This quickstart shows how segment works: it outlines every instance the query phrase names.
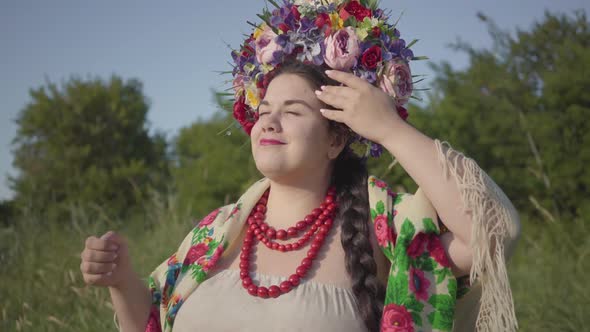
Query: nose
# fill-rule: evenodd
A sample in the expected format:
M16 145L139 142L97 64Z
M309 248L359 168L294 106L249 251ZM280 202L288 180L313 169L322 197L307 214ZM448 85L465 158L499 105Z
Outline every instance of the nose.
M281 128L279 116L278 112L270 112L261 117L258 121L261 121L262 128L263 132L280 132Z

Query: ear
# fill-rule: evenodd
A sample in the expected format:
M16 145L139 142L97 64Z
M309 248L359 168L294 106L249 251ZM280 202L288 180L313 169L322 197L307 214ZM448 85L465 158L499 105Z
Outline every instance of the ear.
M328 158L331 160L335 160L345 147L348 140L348 136L346 132L339 130L333 130L330 135L330 144L328 152Z

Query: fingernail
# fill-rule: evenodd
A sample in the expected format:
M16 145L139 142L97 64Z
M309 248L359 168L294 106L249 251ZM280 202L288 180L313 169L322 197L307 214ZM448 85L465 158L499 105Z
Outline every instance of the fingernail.
M112 270L111 272L107 272L106 275L107 276L113 275L112 274Z
M326 86L324 85L323 85L320 87L322 91L325 90Z
M323 113L327 110L325 109L320 109L320 112Z
M118 245L114 244L110 244L108 248L111 250L116 250L120 247Z
M324 72L328 75L330 75L332 72L332 70L327 70Z
M318 90L315 90L315 94L317 95L321 95L322 91Z
M112 269L110 270L114 270L117 266L117 264L115 263L112 264Z
M114 261L118 256L118 255L116 252L113 258Z

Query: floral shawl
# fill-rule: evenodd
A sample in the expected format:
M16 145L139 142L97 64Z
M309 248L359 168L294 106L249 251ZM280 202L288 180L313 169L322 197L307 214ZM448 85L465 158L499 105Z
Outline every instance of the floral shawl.
M468 284L485 275L485 280L494 279L507 283L505 269L494 269L498 265L504 265L503 241L496 243L495 250L501 254L489 263L483 262L474 254L474 267L484 269L480 272L472 273L470 280L457 280L452 274L447 256L441 244L439 222L435 209L420 188L415 194L393 193L386 183L370 175L368 182L370 213L379 245L385 255L391 262L381 323L381 331L453 331L457 299L470 290ZM185 300L207 277L208 273L222 256L224 251L240 233L251 210L269 185L269 179L261 179L250 187L237 202L215 210L208 215L185 237L177 251L155 269L149 278L149 288L152 294L152 307L146 331L171 332L176 315ZM477 328L481 331L516 330L516 324L512 303L509 285L507 295L504 287L492 291L483 283L483 294L480 301L483 310L487 309L485 317L477 316ZM445 149L437 139L437 145L445 171L458 171L457 164L448 164L449 148ZM499 299L509 298L508 308L491 309L485 306ZM474 233L480 234L490 220L473 220ZM494 222L512 223L518 227L518 217L507 220L495 220ZM480 213L474 205L465 203L477 217ZM511 208L511 203L500 200L502 204L499 208ZM465 173L469 168L464 159L460 172ZM497 202L498 198L490 197L483 203ZM499 193L492 181L490 193ZM461 183L458 179L462 194L466 196ZM505 232L505 237L516 232ZM475 168L481 174L485 174L480 168ZM462 180L466 174L458 174ZM503 320L499 324L496 319Z

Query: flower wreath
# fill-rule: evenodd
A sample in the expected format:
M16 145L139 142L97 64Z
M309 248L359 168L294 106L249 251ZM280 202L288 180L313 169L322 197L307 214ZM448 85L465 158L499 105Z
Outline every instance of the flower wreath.
M404 106L412 96L413 88L412 76L408 64L410 60L421 60L427 57L415 57L410 47L417 41L415 40L407 45L394 25L388 23L389 14L378 8L378 0L283 0L281 6L272 0L267 1L275 7L271 12L267 9L257 16L264 22L257 24L247 22L255 28L238 50L232 50L233 68L232 73L234 94L233 115L248 135L258 119L257 109L265 93L273 71L286 61L293 60L343 71L348 71L380 88L394 99L398 114L405 120L408 114ZM367 146L366 155L377 157L381 154L383 147L356 134L355 140Z

